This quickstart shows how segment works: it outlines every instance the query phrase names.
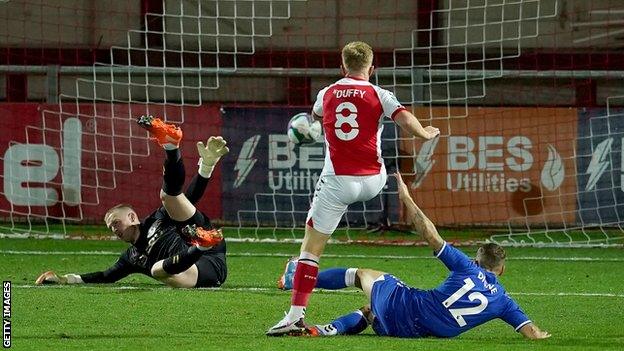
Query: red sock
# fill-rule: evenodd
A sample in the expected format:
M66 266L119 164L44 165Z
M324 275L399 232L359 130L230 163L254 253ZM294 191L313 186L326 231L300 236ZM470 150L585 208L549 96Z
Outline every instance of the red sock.
M318 265L312 265L304 260L299 260L293 279L293 292L291 298L291 305L307 307L308 301L316 284L318 272L319 270Z

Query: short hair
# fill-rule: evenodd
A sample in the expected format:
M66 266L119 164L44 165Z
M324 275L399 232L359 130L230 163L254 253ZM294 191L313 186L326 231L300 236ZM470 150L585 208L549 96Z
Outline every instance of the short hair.
M364 42L360 41L355 41L347 44L343 47L341 55L342 57L342 62L345 69L351 72L358 72L368 68L372 65L373 59L373 51L370 45Z
M476 259L480 266L488 270L492 270L497 268L503 264L506 257L506 253L503 247L495 243L487 243L478 248Z
M113 212L119 209L129 209L133 211L134 211L134 209L131 205L122 203L114 206L107 211L104 216L104 221L106 222L107 217L111 215L112 213Z

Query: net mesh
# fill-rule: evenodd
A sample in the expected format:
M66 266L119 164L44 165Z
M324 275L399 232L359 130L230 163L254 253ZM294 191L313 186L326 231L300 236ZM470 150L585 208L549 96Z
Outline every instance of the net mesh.
M235 235L260 239L299 238L322 165L323 143L299 146L288 143L284 130L291 115L309 110L318 90L339 78L339 50L347 41L363 40L374 46L376 72L371 81L389 90L423 122L441 128L442 137L426 142L412 139L386 119L382 139L384 161L389 172L402 171L417 202L436 224L451 227L475 227L501 230L491 240L518 245L586 245L621 243L624 183L622 168L622 87L621 26L624 9L618 1L497 0L391 1L186 1L97 2L75 1L0 1L1 97L5 102L0 107L11 131L4 140L0 210L6 220L2 230L21 233L67 232L66 224L99 222L106 207L125 200L148 212L158 201L161 156L133 119L148 113L182 125L185 132L184 152L188 168L196 159L192 144L212 134L224 134L233 152L223 160L208 195L214 199L199 206L218 222L239 229ZM396 186L392 177L378 198L349 207L336 238L411 241L414 235L385 232L389 227L405 228L406 222L396 196Z

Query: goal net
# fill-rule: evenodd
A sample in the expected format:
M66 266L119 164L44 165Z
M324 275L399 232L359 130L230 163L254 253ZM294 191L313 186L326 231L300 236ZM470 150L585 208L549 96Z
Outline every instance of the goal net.
M99 223L107 208L120 202L132 203L143 216L158 206L162 153L133 122L141 114L152 114L181 125L185 134L182 149L189 178L197 160L193 143L219 133L227 139L231 152L222 161L199 208L227 229L228 236L259 239L300 239L313 192L323 164L324 143L297 146L288 142L285 125L293 114L309 111L318 90L340 78L340 47L351 40L363 40L374 46L376 71L371 81L393 92L424 124L439 127L443 135L426 143L412 138L386 119L382 136L383 159L389 172L400 171L411 187L415 200L436 224L447 228L483 228L484 238L511 245L621 245L624 211L623 134L622 56L620 52L624 7L618 1L504 0L383 1L361 0L347 2L324 0L292 1L173 1L161 0L89 2L0 1L0 47L5 54L0 62L0 112L7 126L1 160L0 214L5 218L0 231L18 233L69 233L66 224ZM418 239L414 234L387 229L409 229L396 195L396 183L390 178L384 191L371 201L350 206L334 239L411 242Z

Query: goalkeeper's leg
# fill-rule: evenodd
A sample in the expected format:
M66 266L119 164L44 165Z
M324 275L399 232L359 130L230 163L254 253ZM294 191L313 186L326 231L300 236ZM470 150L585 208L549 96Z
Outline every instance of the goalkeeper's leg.
M169 216L174 220L182 222L192 218L196 212L194 204L201 196L207 184L207 180L211 175L215 165L221 156L225 155L229 150L224 139L220 137L210 137L205 146L202 141L197 143L197 148L200 155L198 175L194 178L188 193L193 201L189 200L182 192L185 176L185 171L179 148L183 132L176 126L162 122L160 119L149 116L142 116L136 122L149 131L152 136L166 151L166 157L163 168L163 184L160 195L162 203Z
M151 269L151 273L154 278L172 287L184 288L201 287L218 287L225 281L227 274L227 267L225 263L225 253L221 253L205 254L206 251L201 247L197 246L191 246L186 251L160 261L156 262Z
M186 250L166 259L158 261L152 266L151 271L152 277L170 286L175 287L187 288L194 287L196 284L198 276L198 270L195 264L202 256L205 252L197 246L193 245Z
M185 172L184 165L178 148L174 150L166 150L167 155L163 167L163 185L160 194L161 201L168 214L173 220L182 222L188 220L195 214L196 210L195 206L191 203L182 191L185 177Z
M182 192L185 176L185 170L179 147L183 134L180 128L172 124L166 123L160 119L149 116L142 116L136 120L138 124L149 132L152 138L165 150L166 156L163 166L163 183L160 194L162 204L170 217L174 220L179 221L183 221L187 220L193 216L195 212L195 208Z

